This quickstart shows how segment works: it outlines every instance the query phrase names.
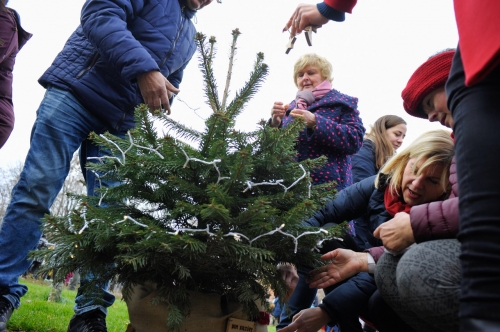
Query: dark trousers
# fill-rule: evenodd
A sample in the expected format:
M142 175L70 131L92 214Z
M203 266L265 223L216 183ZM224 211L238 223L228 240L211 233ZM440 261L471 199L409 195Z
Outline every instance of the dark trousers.
M446 89L448 97L448 105L455 121L454 130L456 141L456 154L458 182L460 197L460 232L458 238L461 244L462 281L460 303L460 315L462 319L474 318L500 322L500 151L500 66L498 66L481 82L471 87L466 87L464 83L464 72L459 49L455 56Z

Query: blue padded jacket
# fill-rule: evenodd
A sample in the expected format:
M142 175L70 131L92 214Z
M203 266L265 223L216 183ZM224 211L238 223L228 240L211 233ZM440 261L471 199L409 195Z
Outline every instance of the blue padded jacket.
M80 25L68 39L63 49L39 80L40 84L46 88L52 86L72 92L88 111L102 120L106 125L118 130L125 130L134 126L134 108L143 101L136 79L139 75L154 70L160 71L174 86L178 87L182 79L184 69L192 57L196 49L194 39L196 30L190 19L197 13L182 5L181 0L87 0L82 8Z
M373 231L381 224L393 218L387 211L384 202L384 194L387 184L386 179L386 175L382 174L379 178L379 188L375 188L375 183L376 175L364 179L340 191L334 199L327 202L323 208L314 213L313 217L303 222L303 225L308 226L321 227L328 223L339 223L359 218L367 232L360 234L356 234L357 239L356 240L362 249L367 249L376 246L382 245L381 241L373 236Z

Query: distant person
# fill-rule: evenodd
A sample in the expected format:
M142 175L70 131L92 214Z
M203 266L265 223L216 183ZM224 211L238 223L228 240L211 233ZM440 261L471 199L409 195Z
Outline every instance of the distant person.
M87 139L91 132L98 134L107 132L122 138L134 125L134 108L141 103L147 104L150 110L170 110L173 94L178 93L184 71L196 50L195 39L196 30L191 20L197 11L210 4L213 0L159 0L155 1L137 0L87 0L83 5L80 24L70 37L61 51L38 81L47 90L37 112L37 117L31 133L30 148L19 180L12 192L12 198L4 216L0 237L0 332L4 332L6 324L14 308L20 307L20 299L28 290L25 285L19 284L18 278L29 266L28 251L35 249L41 234L41 218L50 213L49 209L61 188L69 171L71 159L75 151L80 148L82 166L86 163L88 157L98 157L106 155L107 151L100 150ZM107 290L108 284L94 290L91 295L82 292L80 287L76 298L75 313L68 327L68 332L93 331L107 331L105 319L108 307L114 303L115 296ZM99 184L94 174L83 169L88 195L93 195ZM81 285L86 282L83 275Z
M395 115L384 115L376 120L374 124L364 137L363 145L359 151L352 158L352 170L354 183L358 182L370 176L376 175L385 162L393 156L396 151L402 144L407 132L407 125L404 119ZM353 224L354 230L354 238L360 249L365 249L370 247L367 238L368 229L366 229L365 224L362 220L354 220Z
M281 305L279 297L275 297L273 301L274 307L272 313L272 315L277 323L279 323L281 314Z
M269 122L270 126L284 129L292 123L296 117L303 119L305 128L300 133L296 145L298 161L317 158L324 156L328 159L323 167L311 171L312 185L331 183L336 190L340 191L352 184L351 158L361 147L365 130L357 108L357 98L345 95L332 88L332 65L325 57L312 53L301 56L295 63L293 74L294 82L298 89L294 100L289 105L279 101L274 103ZM282 311L278 329L288 325L293 315L303 309L310 307L316 295L316 290L310 289L305 281L305 274L299 272L300 278L295 291L285 307Z
M12 96L13 72L16 56L21 49L32 36L21 27L19 14L13 9L6 7L8 0L0 0L0 149L6 143L14 127L15 119Z

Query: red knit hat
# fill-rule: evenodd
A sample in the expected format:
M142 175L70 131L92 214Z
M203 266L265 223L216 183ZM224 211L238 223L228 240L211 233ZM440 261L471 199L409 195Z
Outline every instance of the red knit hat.
M406 112L413 116L427 119L427 115L423 111L420 106L421 103L424 97L432 91L445 85L448 78L455 50L450 50L438 54L430 58L419 67L413 74L409 80L406 87L402 92L403 105Z

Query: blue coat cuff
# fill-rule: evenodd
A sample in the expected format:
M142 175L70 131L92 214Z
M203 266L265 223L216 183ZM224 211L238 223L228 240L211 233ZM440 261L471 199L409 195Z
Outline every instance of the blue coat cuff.
M339 22L343 22L345 19L345 12L339 11L329 6L323 2L317 4L317 7L319 11L322 15L330 20L336 21Z

